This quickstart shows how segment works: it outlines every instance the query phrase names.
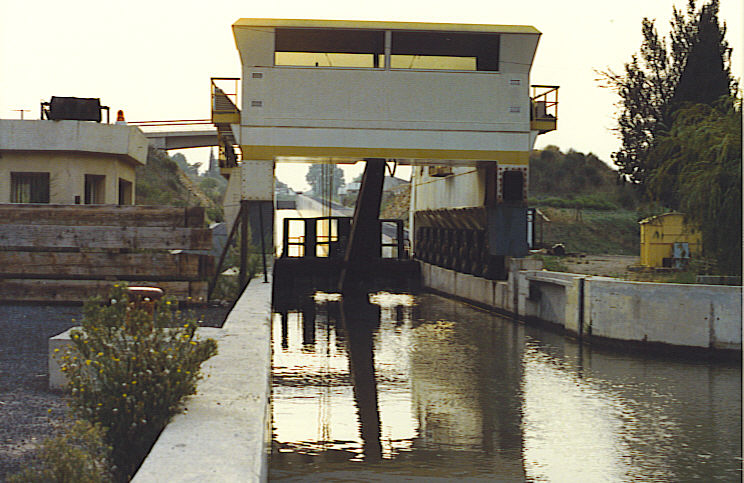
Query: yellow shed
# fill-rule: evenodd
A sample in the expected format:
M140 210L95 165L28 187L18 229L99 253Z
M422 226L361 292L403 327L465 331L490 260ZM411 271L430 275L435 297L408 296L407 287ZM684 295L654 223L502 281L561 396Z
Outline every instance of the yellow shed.
M701 234L699 230L686 224L684 220L684 214L672 212L648 218L639 222L641 239L640 248L640 265L648 267L681 267L685 260L699 255L701 251Z

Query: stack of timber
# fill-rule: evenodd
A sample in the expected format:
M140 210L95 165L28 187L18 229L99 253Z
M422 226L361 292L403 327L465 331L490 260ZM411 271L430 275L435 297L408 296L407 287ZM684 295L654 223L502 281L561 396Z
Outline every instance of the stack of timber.
M69 205L0 204L0 302L82 302L95 295L105 295L113 283L125 280L129 285L156 286L182 301L205 301L207 294L207 281L213 270L213 256L194 253L184 253L177 250L210 250L212 246L211 231L205 227L203 207L182 208L155 206Z

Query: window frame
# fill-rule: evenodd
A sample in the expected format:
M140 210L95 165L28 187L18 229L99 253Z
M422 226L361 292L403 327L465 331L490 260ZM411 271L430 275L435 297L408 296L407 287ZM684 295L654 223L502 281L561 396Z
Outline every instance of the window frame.
M91 205L106 204L106 175L88 174L84 174L84 196L83 203L86 205ZM99 196L102 200L98 200Z
M50 204L51 200L51 177L49 172L11 172L10 195L10 203L22 203L45 204ZM25 181L29 185L29 201L23 201L19 198L21 194L18 184ZM38 182L41 181L45 185L40 196L32 191L34 187L34 181ZM33 201L36 197L37 201Z
M336 28L296 27L276 27L274 31L274 43L272 59L272 66L276 68L303 69L365 70L381 71L439 72L494 74L502 74L501 65L501 33L439 30L372 29ZM407 68L401 67L392 67L392 56L397 55L404 55L421 56L422 54L395 53L393 37L396 33L401 36L413 36L417 34L434 37L438 35L444 36L448 35L468 39L473 44L477 37L490 37L495 45L496 56L491 61L496 64L495 69L483 70L478 69L479 60L478 51L474 51L472 56L464 56L460 58L475 58L476 65L474 69ZM384 34L383 41L383 52L323 52L312 50L302 51L290 50L277 50L277 32L282 31L308 31L331 32L335 31L360 32L379 32ZM377 67L292 65L278 64L276 56L278 52L329 54L340 53L382 55L382 63ZM438 57L448 57L443 54ZM456 58L461 56L450 56Z

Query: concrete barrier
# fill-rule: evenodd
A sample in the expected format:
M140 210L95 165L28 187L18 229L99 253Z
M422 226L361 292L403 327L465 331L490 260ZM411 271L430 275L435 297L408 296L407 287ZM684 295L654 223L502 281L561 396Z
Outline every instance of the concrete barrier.
M251 482L266 481L268 476L268 450L271 436L269 406L271 358L270 350L271 304L271 284L253 279L229 314L223 327L215 337L218 343L218 354L204 363L202 367L205 377L198 385L197 394L188 398L183 412L176 415L163 431L132 481L136 483L164 482Z
M593 278L587 278L587 302L588 328L591 335L620 340L655 342L682 346L741 350L742 314L742 287L710 285L651 283Z
M741 351L742 327L742 287L711 285L648 283L570 273L541 271L532 259L511 260L508 281L493 281L422 263L422 279L425 287L505 313L515 315L526 321L532 320L551 323L586 340L597 338L646 344L659 343L673 346Z

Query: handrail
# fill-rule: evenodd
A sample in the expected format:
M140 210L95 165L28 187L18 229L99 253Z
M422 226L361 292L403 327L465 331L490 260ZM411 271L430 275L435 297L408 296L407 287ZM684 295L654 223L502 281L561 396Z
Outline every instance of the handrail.
M210 77L210 86L212 112L221 113L230 113L239 111L238 97L239 89L238 84L241 78L227 77ZM218 86L218 81L223 87ZM224 101L227 101L233 105L228 104Z
M298 258L309 257L313 258L318 257L317 247L325 248L320 258L331 258L342 257L345 252L346 246L350 232L352 217L332 216L323 216L314 218L284 218L283 223L282 257ZM383 258L383 248L396 248L394 258L403 259L407 258L408 251L405 246L403 220L391 219L380 219L380 235L383 236L382 223L394 223L396 227L396 235L391 243L380 240L380 257ZM295 236L290 236L290 222L303 222L303 235ZM328 223L328 233L318 233L318 221L332 221L336 220L335 229L333 224ZM291 247L298 246L297 255L290 254Z
M558 117L558 90L560 86L548 85L531 85L531 120L539 121L543 120L556 121Z

